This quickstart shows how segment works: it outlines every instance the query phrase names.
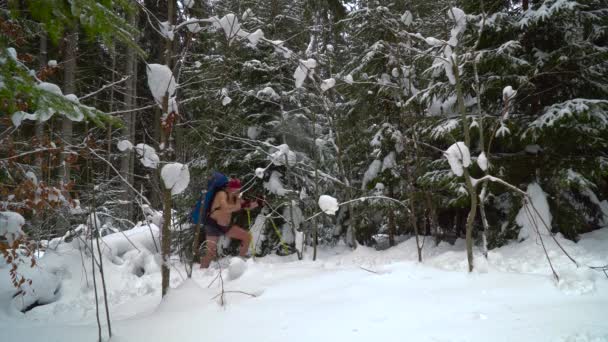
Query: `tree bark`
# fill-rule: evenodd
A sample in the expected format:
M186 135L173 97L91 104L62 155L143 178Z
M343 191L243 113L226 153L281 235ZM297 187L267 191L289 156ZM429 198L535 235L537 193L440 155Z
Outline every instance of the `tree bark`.
M64 52L64 94L74 94L76 90L75 84L76 70L77 66L76 64L78 41L78 28L75 28L65 36ZM62 121L62 136L65 146L68 146L72 144L73 127L72 122L69 118L64 117ZM64 151L60 157L60 166L63 170L60 173L60 178L64 185L70 181L70 169L66 162L66 152Z
M127 219L133 220L134 216L133 193L129 184L133 185L134 160L133 153L123 153L121 157L121 174L128 184L123 184L123 200L125 203L124 213ZM135 50L131 47L127 47L127 54L126 59L125 74L130 77L126 82L125 87L126 87L124 96L125 108L127 110L136 108L137 82L137 58ZM133 143L135 136L135 112L128 112L123 114L124 125L122 129L122 138ZM129 18L130 24L136 28L139 15L134 11Z
M469 173L468 167L464 167L463 175L465 180L466 187L470 198L470 211L469 211L466 223L466 243L467 257L469 272L472 272L474 266L473 261L473 253L472 249L473 245L472 233L474 220L476 215L477 205L477 195L475 187L473 185L471 177ZM468 123L465 109L463 92L458 67L458 58L452 58L452 66L456 81L456 87L458 107L461 117L464 133L466 146L470 151L471 142Z
M163 297L168 293L170 276L169 260L171 252L171 232L170 228L171 220L172 203L171 190L166 188L164 183L160 176L160 169L158 173L158 178L163 194L163 221L161 247L161 252L163 263L161 268L162 284L162 295ZM161 137L161 146L168 150L160 152L166 161L171 160L172 156L169 149L170 129L163 129L163 118L159 122ZM173 41L165 38L165 63L170 70L173 66ZM175 24L175 14L176 4L175 0L168 0L168 21L171 26ZM166 119L169 114L169 95L166 91L162 105L163 115L162 117Z

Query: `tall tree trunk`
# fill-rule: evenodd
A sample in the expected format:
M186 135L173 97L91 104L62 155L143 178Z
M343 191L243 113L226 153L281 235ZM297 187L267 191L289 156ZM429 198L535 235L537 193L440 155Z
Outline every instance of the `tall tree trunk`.
M485 210L485 202L487 194L488 182L484 180L482 187L479 203L479 207L483 228L482 233L482 252L486 260L488 256L487 241L487 234L489 231L489 226ZM485 141L484 134L483 115L480 102L481 100L481 84L479 78L476 59L473 64L475 77L475 85L474 89L476 94L477 100L478 122L480 134L479 143L481 152L485 153ZM484 172L486 176L489 175L489 162L490 152L488 147L488 153L486 154L487 166Z
M469 211L466 223L466 243L467 257L469 272L472 272L474 264L473 263L473 250L472 252L473 244L472 233L474 220L476 215L477 205L477 194L467 167L464 167L463 175L465 180L466 187L470 198L470 211ZM460 78L457 58L453 58L452 61L453 71L455 76L458 107L462 121L466 145L470 151L471 142L469 130L469 125L467 120L464 102L464 97L462 89L462 84Z
M126 86L124 98L125 105L125 109L129 110L136 108L137 80L137 58L135 50L131 47L127 47L127 51L125 73L129 78L126 82ZM130 220L134 219L133 193L129 184L133 185L134 158L132 153L123 153L121 159L121 174L128 184L123 184L123 199L126 204L124 210L125 217ZM128 112L123 114L124 124L122 131L123 139L127 140L133 143L135 136L135 112ZM130 25L137 27L138 16L137 12L133 12L129 17Z
M171 252L171 233L170 229L172 204L171 190L165 188L165 184L160 177L160 170L158 170L159 180L163 194L163 221L161 247L161 252L163 261L161 270L162 280L162 295L163 297L168 293L170 275L169 260ZM171 149L168 149L170 141L170 129L163 130L162 118L159 122L161 137L161 146L167 150L161 152L166 161L173 159L170 153ZM173 66L173 40L165 39L165 63L171 70ZM175 0L168 0L168 21L171 28L175 23L175 12L176 4ZM166 119L169 114L169 95L167 91L163 99L163 118Z
M106 150L107 159L110 163L106 164L105 179L110 179L111 167L112 137L113 130L112 128L112 124L108 121L106 132L106 139L107 143ZM111 72L112 73L111 80L111 84L115 83L116 67L116 46L110 48L110 52L112 61ZM114 86L112 86L110 90L110 96L109 111L112 112L114 108L114 104L115 94Z
M74 94L76 90L75 84L76 70L77 66L76 64L78 41L78 28L75 28L66 35L64 47L64 94ZM73 130L72 121L65 116L62 121L62 136L66 146L72 145L72 138ZM65 151L61 154L60 161L60 166L62 169L60 180L66 185L70 180L70 169L66 162L66 153Z
M46 31L42 30L40 37L39 53L38 57L39 65L40 69L41 69L47 66L48 52L48 39ZM44 122L37 120L35 128L35 134L38 144L41 144L43 140L44 128ZM37 176L39 180L43 180L44 176L42 171L42 167L43 161L42 154L36 155L36 162Z

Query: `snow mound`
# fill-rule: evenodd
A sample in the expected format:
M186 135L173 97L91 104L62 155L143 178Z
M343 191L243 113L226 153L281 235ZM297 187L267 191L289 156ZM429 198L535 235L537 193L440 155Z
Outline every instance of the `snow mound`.
M247 265L245 261L239 257L235 257L230 260L230 263L228 269L228 276L230 280L233 280L238 278L242 276L245 272L247 268Z
M516 217L516 222L521 228L518 237L520 240L538 236L537 235L537 229L540 234L544 236L549 236L550 233L552 217L547 199L547 195L537 183L532 183L528 185L527 192L531 202L526 201L525 205L521 208ZM546 224L549 229L544 225Z
M160 313L162 315L170 315L179 313L184 311L184 308L193 307L191 306L203 307L209 305L208 298L202 295L203 289L192 279L185 279L177 288L170 289L157 308L156 313Z
M12 244L14 240L20 238L24 233L21 229L25 223L24 217L18 213L10 211L0 211L0 235L6 238L9 244Z
M594 271L585 267L574 270L565 271L559 273L559 280L556 286L563 292L570 295L581 295L593 292L596 288L595 279L597 273Z

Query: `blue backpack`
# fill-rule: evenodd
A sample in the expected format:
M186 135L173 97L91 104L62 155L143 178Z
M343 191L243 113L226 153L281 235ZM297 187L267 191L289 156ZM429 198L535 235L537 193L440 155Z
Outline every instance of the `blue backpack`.
M225 187L228 183L228 178L223 174L219 172L214 172L208 181L207 186L207 190L203 200L202 193L197 201L190 215L190 222L194 224L199 224L204 225L207 218L210 212L211 206L214 198L217 192ZM202 220L200 220L201 206L203 206L202 215Z

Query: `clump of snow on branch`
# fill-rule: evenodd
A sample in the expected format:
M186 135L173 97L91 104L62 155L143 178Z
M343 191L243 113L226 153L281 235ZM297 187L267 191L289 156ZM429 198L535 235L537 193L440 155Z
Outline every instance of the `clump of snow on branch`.
M122 140L118 142L117 145L118 150L122 152L133 149L133 145L130 141L126 140Z
M263 98L266 99L270 99L274 101L276 101L280 100L280 97L272 87L268 86L257 92L257 97Z
M354 80L351 74L346 75L343 79L346 84L351 84L355 81Z
M257 29L257 30L253 32L246 35L246 37L249 41L252 46L256 46L261 39L264 38L264 34L262 30L261 29Z
M158 164L160 163L160 159L156 152L154 148L146 144L140 143L135 146L135 151L140 158L142 165L149 168L157 168Z
M163 22L160 22L160 33L166 38L170 40L173 40L174 36L173 26L167 21Z
M12 244L14 240L18 239L25 234L22 229L25 223L25 219L18 213L10 211L0 211L0 236L2 236L7 240L9 244Z
M184 5L188 8L192 8L195 4L195 1L193 0L185 0L183 1Z
M529 198L521 208L516 217L516 222L521 228L518 236L519 240L524 239L532 238L537 236L536 230L543 236L549 236L551 227L552 216L550 212L549 205L547 199L547 195L537 183L532 183L528 185L527 192ZM547 225L549 229L544 226Z
M470 153L468 148L464 142L457 142L450 146L445 153L445 155L450 165L451 169L454 174L458 176L462 176L464 171L462 167L470 167L471 163Z
M38 183L38 180L36 175L32 171L28 171L25 173L25 177L29 180L35 185Z
M336 82L334 78L330 78L322 81L320 86L322 91L326 91L334 87Z
M247 8L243 13L241 18L244 22L246 20L250 17L254 16L253 11L249 8Z
M166 93L170 98L175 93L177 86L175 79L171 70L166 65L156 64L149 64L146 69L148 80L148 86L156 102L160 106L162 106L162 101Z
M214 22L214 26L219 29L223 29L227 39L228 39L229 43L235 38L240 30L240 24L237 17L233 13L229 13L220 19L216 19Z
M52 93L56 95L63 96L63 94L60 87L57 85L53 83L45 82L41 82L36 85L37 88Z
M427 37L426 36L425 41L428 45L435 46L439 46L443 45L444 42L443 41L433 37Z
M299 60L299 64L295 71L293 76L295 80L295 84L296 88L302 87L304 82L306 78L314 72L314 68L316 68L317 64L316 60L312 59L306 60Z
M391 169L395 167L396 165L396 153L393 151L392 151L384 157L382 164L382 168L381 170L383 171L387 169Z
M17 111L11 116L11 120L13 124L15 127L19 127L21 124L23 120L36 120L37 116L34 114L30 114L26 112L21 111Z
M190 176L188 166L180 163L171 163L164 166L161 171L161 175L166 189L171 189L171 194L176 195L182 193L186 189L188 185L190 180Z
M366 171L363 178L362 183L362 190L365 190L366 187L369 182L375 178L376 178L382 167L382 163L380 160L376 159L370 165Z
M325 213L329 215L335 215L339 208L339 205L337 199L331 196L327 195L321 195L318 200L318 204L321 210Z
M496 131L495 136L498 137L504 137L510 134L510 131L508 127L501 123L501 124L500 128Z
M450 35L450 39L448 40L448 44L454 47L458 44L458 37L466 28L466 15L463 10L456 7L454 7L448 10L447 14L450 19L454 21L454 26L451 30Z
M228 89L226 88L222 88L221 92L222 100L222 105L225 106L231 103L232 101L232 100L228 95Z
M401 15L401 20L406 26L410 26L411 25L413 21L413 17L411 12L407 10L406 10L402 16Z
M186 25L188 29L191 33L197 33L203 30L203 28L197 23L196 22L187 24Z
M279 196L283 196L289 191L285 189L281 180L281 173L277 172L278 171L273 171L270 176L268 181L263 184L264 188L268 190L271 193L275 194Z
M291 166L295 165L297 159L295 153L291 150L287 144L283 144L276 147L276 151L270 154L269 158L273 164L279 166L287 164Z
M465 31L466 27L466 14L461 9L454 7L447 11L447 15L454 23L454 25L450 32L450 37L447 42L431 37L425 38L426 43L432 46L443 46L442 56L435 59L433 64L439 66L443 65L445 72L450 84L456 84L456 79L453 71L459 67L454 65L455 57L452 49L457 46L459 41L458 38L461 33Z
M511 87L513 86L505 86L503 90L503 101L506 101L511 99L516 95L516 91Z
M248 138L253 140L257 139L262 130L260 127L256 126L251 126L247 128L247 134Z
M265 169L263 168L256 168L255 173L256 177L260 179L263 179L265 173Z
M477 163L481 170L486 171L488 168L488 160L484 151L478 156L477 161Z

